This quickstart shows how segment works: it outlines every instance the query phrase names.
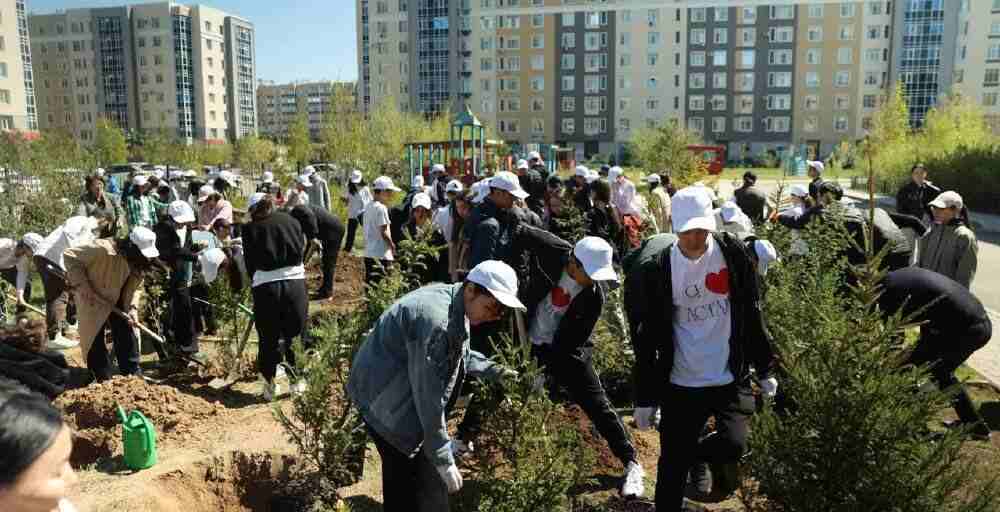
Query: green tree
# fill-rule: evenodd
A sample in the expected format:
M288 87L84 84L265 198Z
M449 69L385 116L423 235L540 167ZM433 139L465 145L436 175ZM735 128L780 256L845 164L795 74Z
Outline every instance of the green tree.
M692 132L680 126L675 121L666 121L652 128L646 128L636 131L629 143L631 152L642 168L648 173L669 173L678 187L690 184L703 178L707 169L699 154L687 150L688 146L700 143L700 139Z
M289 128L289 132L287 140L288 152L288 157L290 161L300 168L307 164L312 156L312 146L307 114L302 111L294 120Z
M909 167L916 161L910 134L909 111L900 83L895 88L872 118L872 122L867 143L867 154L871 159L877 177L893 184L908 173Z
M98 166L106 167L125 162L128 155L128 149L125 136L121 129L116 124L106 119L102 118L97 121L95 136L95 141L92 149Z
M171 136L169 132L163 129L154 131L147 132L143 138L142 145L138 150L138 155L146 162L159 165L174 159L177 155L178 150L175 144L175 137Z
M949 94L938 106L927 113L922 131L917 137L915 148L921 161L925 161L947 155L959 148L974 149L991 145L995 140L991 130L986 121L986 114L982 107L966 96L959 94Z
M274 145L270 140L256 136L258 135L252 135L238 140L235 147L235 162L242 169L248 171L257 172L262 171L265 165L273 159L275 151Z

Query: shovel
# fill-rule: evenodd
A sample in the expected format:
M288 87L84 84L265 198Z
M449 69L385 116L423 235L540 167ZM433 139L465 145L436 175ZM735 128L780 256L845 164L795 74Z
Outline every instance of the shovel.
M26 309L40 315L45 316L46 316L46 312L43 311L38 308L35 307L30 304L24 303L26 304L23 304ZM14 299L14 297L9 295L8 294L8 298L13 299Z
M251 333L255 322L251 319L248 323L238 346L234 366L228 372L225 378L216 378L209 382L208 386L214 389L219 390L225 389L231 387L236 381L238 377L237 375L241 358Z

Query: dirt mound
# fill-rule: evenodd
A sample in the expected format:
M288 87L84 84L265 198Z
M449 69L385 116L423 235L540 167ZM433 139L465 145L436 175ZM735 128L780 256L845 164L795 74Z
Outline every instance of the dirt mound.
M357 309L362 303L364 296L364 263L362 258L342 252L339 256L334 281L334 296L320 305L321 310L329 309L339 312L348 312ZM322 282L322 272L319 263L312 263L307 270L308 289L312 292L318 290Z
M584 443L592 453L596 454L596 463L595 468L600 471L619 475L624 468L621 463L611 450L608 444L596 430L585 412L578 405L571 405L565 408L565 423L573 426L579 432Z
M207 402L201 398L184 394L172 387L150 384L138 377L116 377L108 381L63 393L54 404L62 411L67 422L76 432L72 462L77 467L90 464L116 453L120 440L119 420L115 409L119 404L128 412L139 409L155 426L158 441L173 440L182 440L191 435L203 420L214 418L225 413L221 405Z

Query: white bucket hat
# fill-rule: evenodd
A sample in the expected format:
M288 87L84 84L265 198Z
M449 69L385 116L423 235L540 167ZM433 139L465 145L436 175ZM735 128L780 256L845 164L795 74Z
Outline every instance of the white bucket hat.
M574 175L579 177L586 178L589 174L589 169L582 165L578 165L575 169Z
M471 270L467 277L468 281L475 283L485 288L502 304L506 307L523 311L527 309L517 297L518 287L518 279L514 270L508 265L500 261L488 260L479 264Z
M647 176L644 179L645 182L650 184L655 183L661 183L661 177L657 174L654 173Z
M134 228L129 235L130 240L139 250L142 255L150 259L157 258L160 254L156 246L156 236L153 230L140 226Z
M145 186L148 182L148 178L146 175L138 174L132 178L132 185L139 187Z
M199 262L207 285L211 284L217 277L220 266L226 261L226 253L221 249L217 248L213 248L202 252L199 256Z
M304 176L309 177L315 174L315 172L316 172L314 167L310 165L305 167L300 174L300 175Z
M797 184L790 187L789 191L790 195L801 198L809 197L809 190L805 185Z
M608 177L609 181L613 181L619 177L624 175L624 171L621 167L615 166L616 167L611 167L608 173Z
M522 159L517 162L517 164L516 168L519 169L526 169L524 170L530 169L530 167L527 161L527 160Z
M39 247L43 244L44 238L40 234L34 233L26 233L21 239L21 243L26 247L31 250L33 254L38 252Z
M573 253L583 266L584 270L593 281L617 281L618 277L612 266L613 250L609 243L600 237L585 237L575 245Z
M706 187L690 186L676 192L672 199L672 223L675 234L696 229L703 229L713 232L717 231L717 226L712 205L712 199Z

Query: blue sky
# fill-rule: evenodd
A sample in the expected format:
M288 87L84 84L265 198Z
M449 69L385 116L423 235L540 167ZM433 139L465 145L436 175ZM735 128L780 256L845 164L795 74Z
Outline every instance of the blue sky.
M356 0L195 0L176 2L189 5L198 4L211 6L240 16L254 23L257 34L258 79L285 82L296 80L356 80L358 74L355 28ZM26 0L29 12L42 14L70 8L114 6L147 2L130 2L122 0Z

